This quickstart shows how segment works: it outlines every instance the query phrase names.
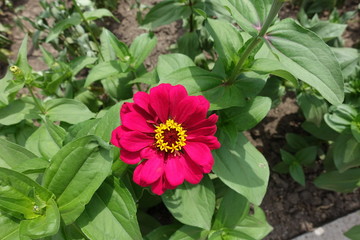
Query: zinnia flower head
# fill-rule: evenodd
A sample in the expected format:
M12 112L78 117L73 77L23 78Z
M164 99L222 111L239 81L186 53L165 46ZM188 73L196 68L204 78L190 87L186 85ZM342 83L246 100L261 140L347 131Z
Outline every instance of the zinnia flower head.
M214 163L213 157L210 150L219 148L220 144L215 136L218 115L213 114L207 118L209 103L203 96L189 96L185 88L180 85L161 84L150 90L150 94L143 92L137 92L134 96L134 103L123 103L120 113L122 125L113 130L112 134L111 143L120 148L120 159L129 164L138 164L134 172L133 181L144 187L150 186L154 193L160 195L167 189L174 189L185 180L192 184L200 183L204 173L209 173Z

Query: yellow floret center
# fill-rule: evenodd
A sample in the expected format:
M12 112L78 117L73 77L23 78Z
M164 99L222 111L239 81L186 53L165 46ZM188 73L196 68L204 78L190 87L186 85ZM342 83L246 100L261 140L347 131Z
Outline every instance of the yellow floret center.
M162 151L168 152L175 153L181 150L186 144L186 131L182 126L182 125L176 122L172 119L168 119L165 123L162 123L158 125L154 131L155 133L155 146Z

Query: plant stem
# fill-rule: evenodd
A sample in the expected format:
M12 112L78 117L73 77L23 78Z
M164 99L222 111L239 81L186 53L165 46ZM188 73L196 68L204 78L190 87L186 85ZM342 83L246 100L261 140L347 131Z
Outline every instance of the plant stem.
M32 90L31 86L27 85L26 86L28 89L35 103L35 104L40 111L41 113L45 115L46 113L45 109L44 108L40 102L39 101L39 100L35 95Z
M262 38L266 33L269 27L274 19L277 15L284 1L285 0L274 0L272 6L268 15L260 31L257 36L253 38L251 42L247 47L240 58L233 71L227 83L231 84L236 80L237 76L241 73L243 65L253 50L260 42Z
M194 19L192 18L194 18L193 14L194 16L193 9L193 4L191 0L189 0L189 6L191 10L191 13L189 17L189 31L192 32L194 31Z
M104 58L101 52L100 44L99 43L97 39L88 22L84 16L81 10L76 1L77 0L72 0L73 3L76 11L79 13L85 25L85 26L89 32L98 50L100 56L103 61L104 59Z

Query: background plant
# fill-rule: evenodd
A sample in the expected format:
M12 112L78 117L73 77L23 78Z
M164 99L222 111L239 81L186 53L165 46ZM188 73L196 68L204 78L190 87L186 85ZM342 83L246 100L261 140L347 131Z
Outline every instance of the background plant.
M67 8L62 9L66 17L55 21L55 27L43 36L45 40L54 35L54 29L66 21L70 26L61 29L54 39L48 41L59 47L60 53L55 58L43 47L42 52L49 69L36 73L27 62L27 38L23 41L17 60L1 81L4 87L1 93L0 124L0 144L4 150L0 152L0 199L1 237L7 239L27 238L92 239L156 239L215 239L228 238L261 239L273 229L266 221L265 215L259 206L266 192L269 175L269 167L264 157L247 139L242 132L252 128L264 118L279 95L282 82L287 82L299 90L315 92L321 101L335 106L335 111L328 116L331 121L337 118L332 115L341 109L344 96L343 74L338 60L329 46L317 35L290 19L278 20L277 15L283 1L219 1L204 2L180 1L163 1L153 10L166 12L174 8L174 14L156 16L167 23L184 16L174 15L181 12L189 22L189 29L194 31L196 19L200 19L200 31L207 31L207 36L212 38L214 55L207 64L195 64L195 57L177 53L161 55L155 68L148 73L143 63L158 41L152 32L141 34L128 46L105 28L98 32L88 30L86 22L92 20L76 7L76 1L72 12ZM203 95L211 102L211 110L220 116L217 135L223 147L213 152L216 161L212 172L198 186L185 183L175 190L170 190L160 197L151 195L148 190L135 185L131 180L133 168L118 160L119 150L108 144L113 129L119 125L119 109L124 101L131 101L134 90L146 90L160 83L183 84L191 95ZM61 35L74 37L75 31L80 25L89 41L96 45L89 54L69 53L70 45L60 41ZM162 225L146 212L149 208L162 202L172 215L168 225ZM352 124L356 120L355 111L351 111L341 129L348 134ZM303 164L302 149L294 147L292 151L296 159L290 163ZM25 86L30 94L16 98L15 94ZM154 25L158 20L145 17L141 23ZM35 96L37 87L45 97L41 99ZM312 148L309 163L313 161L316 144ZM353 161L346 161L345 168L353 168ZM269 85L275 86L273 92L264 90ZM213 19L215 10L224 14L218 14L218 19ZM356 83L351 83L349 89L356 89ZM196 35L200 46L201 35ZM79 22L72 22L80 15Z

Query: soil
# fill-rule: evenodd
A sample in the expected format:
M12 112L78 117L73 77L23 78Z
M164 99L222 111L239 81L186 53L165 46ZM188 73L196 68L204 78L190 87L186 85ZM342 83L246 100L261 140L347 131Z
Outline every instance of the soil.
M316 168L306 170L306 186L303 187L293 181L289 175L282 175L272 172L267 193L261 206L266 213L269 222L275 229L264 239L289 239L302 233L312 230L318 226L354 211L360 209L360 190L348 194L344 194L318 189L312 184L312 180L323 170L320 162ZM301 130L300 125L304 119L299 114L294 94L289 91L278 106L270 111L267 117L253 129L245 134L249 139L264 155L269 162L270 168L280 161L279 151L285 144L285 133L307 134ZM139 28L136 18L136 9L131 9L135 1L121 1L117 11L112 12L122 23L106 22L102 24L112 31L123 42L130 44L134 38L145 31ZM183 32L181 28L183 22L179 21L159 28L154 32L158 39L158 43L152 54L144 63L148 70L156 66L158 56L165 53L169 53L169 48ZM356 18L350 22L344 35L346 47L359 46L359 13ZM41 10L38 1L18 1L25 6L20 15L33 19ZM9 57L14 60L24 35L20 29L15 27L10 37L14 42L11 48L13 55ZM38 51L34 50L29 53L29 62L36 71L46 69ZM286 3L280 14L281 18L288 17L295 17L298 10L294 4ZM356 9L357 1L346 1L343 11ZM142 0L142 4L152 6L161 0ZM7 21L15 19L15 15L11 13L6 15ZM0 78L4 73L4 64L0 70Z

